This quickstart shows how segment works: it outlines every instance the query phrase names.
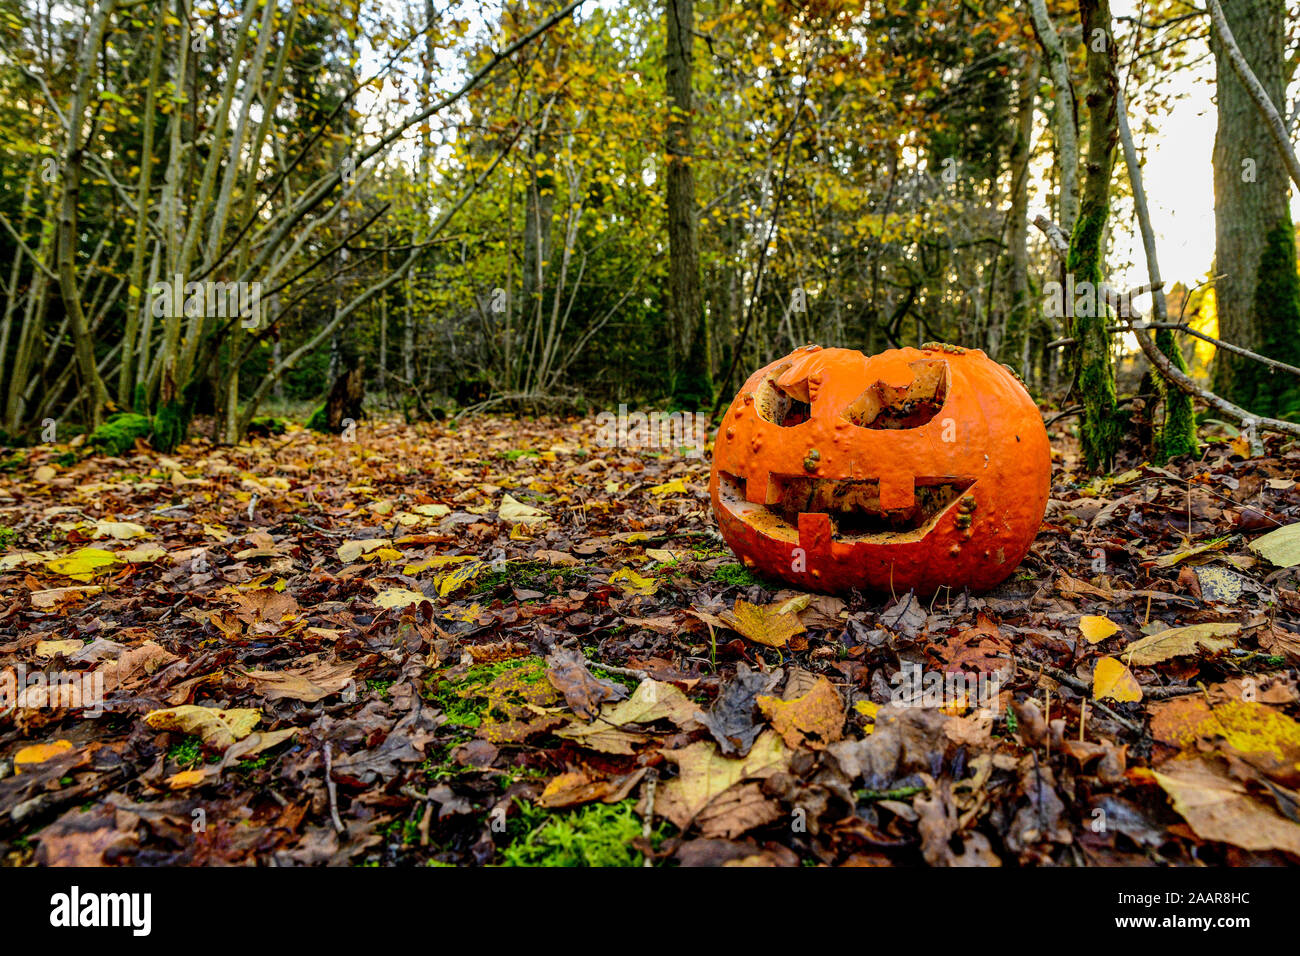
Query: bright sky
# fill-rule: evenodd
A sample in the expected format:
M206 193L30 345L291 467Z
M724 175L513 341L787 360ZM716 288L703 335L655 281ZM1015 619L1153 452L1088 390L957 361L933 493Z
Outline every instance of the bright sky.
M1217 119L1213 97L1214 63L1207 55L1203 61L1164 80L1164 90L1178 94L1168 114L1151 118L1156 131L1143 134L1145 119L1140 103L1145 99L1132 83L1127 84L1130 100L1130 122L1140 153L1144 153L1143 178L1157 241L1160 268L1168 290L1178 281L1190 287L1205 279L1212 265L1215 241L1212 155ZM1146 265L1130 203L1121 208L1126 218L1113 224L1115 240L1113 264L1122 278L1116 285L1136 285L1146 280ZM1138 4L1130 0L1116 0L1111 11L1116 17L1135 14ZM1208 41L1196 40L1186 43L1189 61L1208 51ZM1292 219L1300 218L1300 201L1292 191ZM1120 151L1116 177L1128 177ZM1137 304L1144 308L1149 300L1145 296ZM1286 103L1278 106L1285 113Z

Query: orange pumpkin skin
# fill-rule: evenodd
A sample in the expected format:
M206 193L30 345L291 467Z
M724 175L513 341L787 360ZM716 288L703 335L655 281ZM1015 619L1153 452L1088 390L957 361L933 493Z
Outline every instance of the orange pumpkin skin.
M715 439L710 485L713 508L725 540L747 566L800 588L834 593L856 588L884 592L933 592L942 587L985 591L1004 580L1026 555L1042 522L1050 487L1050 446L1038 409L1016 376L980 351L941 345L887 351L870 357L854 350L805 347L751 375L728 410Z

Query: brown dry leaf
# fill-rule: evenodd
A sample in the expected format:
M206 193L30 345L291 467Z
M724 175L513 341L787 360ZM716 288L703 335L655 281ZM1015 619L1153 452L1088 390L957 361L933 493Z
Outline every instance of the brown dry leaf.
M1086 581L1063 574L1059 574L1056 579L1056 588L1063 597L1076 598L1088 596L1099 597L1109 601L1114 599L1114 592L1109 588L1098 587Z
M251 733L261 717L259 711L247 708L224 710L202 707L195 705L184 705L177 707L151 711L145 715L145 722L155 730L172 730L200 735L206 745L222 752L237 741Z
M794 647L790 642L791 638L804 632L805 628L796 614L784 609L784 605L775 604L766 606L756 605L743 600L737 600L733 611L724 614L723 619L727 625L748 639L765 646L776 648Z
M244 676L253 681L257 692L269 700L290 699L313 703L340 692L351 682L356 664L333 664L319 662L306 666L277 671L258 670L243 672Z
M1242 625L1234 622L1213 623L1206 622L1165 630L1131 643L1123 651L1124 660L1131 666L1149 666L1174 657L1197 654L1202 648L1212 653L1234 646Z
M1099 659L1096 663L1093 676L1093 700L1111 699L1120 702L1135 702L1142 699L1142 690L1132 672L1116 659L1108 656Z
M1252 851L1280 850L1300 856L1300 825L1287 820L1250 795L1243 784L1230 778L1218 764L1198 756L1168 762L1161 770L1153 771L1154 777L1169 797L1174 808L1201 839L1225 842Z
M764 795L760 783L751 781L732 786L709 802L696 816L695 822L704 838L733 839L754 828L774 822L782 816L782 808L778 802Z
M582 562L577 558L564 552L554 550L540 549L532 555L536 560L545 562L552 565L566 567L580 566Z
M259 626L261 629L275 631L286 618L292 619L298 616L300 609L296 600L291 594L265 587L253 589L236 594L233 600L237 607L235 613L237 617L247 625Z
M104 672L104 691L111 691L141 683L146 678L157 672L161 668L177 660L177 656L169 652L150 639L135 647L125 650L115 661L104 664L100 669Z
M552 809L570 807L597 801L608 803L616 803L626 798L645 775L649 768L641 768L629 774L605 778L598 777L586 771L572 771L559 774L551 780L535 803L539 806Z
M796 696L784 700L768 695L760 695L755 699L760 710L790 748L807 747L818 751L841 737L845 714L843 701L831 682L824 677L817 677L810 688Z
M547 676L553 686L563 694L570 709L582 719L589 720L595 717L602 702L621 700L629 695L626 687L615 682L596 678L588 669L585 657L577 651L556 647L547 658Z
M30 600L33 607L42 610L48 610L79 601L103 592L103 588L98 586L90 586L78 587L74 586L39 590L30 593Z
M615 704L607 704L602 707L600 715L601 722L620 727L629 723L644 724L661 719L667 719L682 729L689 730L697 726L696 716L699 707L674 685L646 678L637 687L629 699Z
M698 741L683 748L664 752L663 756L679 766L679 775L657 789L654 813L670 820L681 830L685 830L700 812L718 796L743 779L766 777L781 771L788 765L791 754L775 731L768 731L761 734L747 756L741 759L722 757L713 741Z
M60 655L70 657L82 649L85 645L80 639L68 639L66 640L38 641L34 649L35 656L42 659L50 659Z

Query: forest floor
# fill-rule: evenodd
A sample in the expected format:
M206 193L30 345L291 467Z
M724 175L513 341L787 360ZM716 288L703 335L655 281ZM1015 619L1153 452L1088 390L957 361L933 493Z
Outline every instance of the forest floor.
M1201 459L1155 468L1134 459L1109 478L1081 475L1064 424L1053 429L1054 485L1044 525L1022 568L994 593L978 596L811 596L764 584L738 563L717 534L707 496L708 459L597 447L594 423L480 418L453 428L364 422L352 443L298 429L228 448L197 441L166 457L140 445L122 458L87 457L50 445L17 452L0 471L0 671L11 685L0 705L0 859L10 864L286 864L959 865L1300 863L1300 602L1295 569L1277 570L1248 547L1260 535L1300 519L1300 448L1253 457L1244 441L1212 441ZM907 701L893 677L912 664L931 674L983 676L997 694L981 709L966 695Z

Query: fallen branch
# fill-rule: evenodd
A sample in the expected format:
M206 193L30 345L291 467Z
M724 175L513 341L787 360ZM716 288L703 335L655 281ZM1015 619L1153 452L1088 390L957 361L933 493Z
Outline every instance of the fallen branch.
M1139 328L1164 329L1184 332L1219 348L1258 362L1267 366L1300 376L1300 368L1256 353L1242 347L1225 342L1215 337L1194 329L1182 322L1153 322L1141 322Z
M1194 398L1199 398L1212 408L1240 421L1246 427L1300 437L1300 424L1255 415L1198 385L1187 375L1174 367L1167 357L1162 353L1145 333L1135 330L1133 334L1146 357L1165 379L1182 391Z

